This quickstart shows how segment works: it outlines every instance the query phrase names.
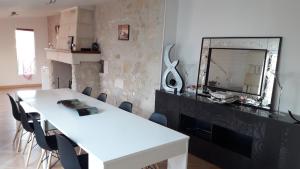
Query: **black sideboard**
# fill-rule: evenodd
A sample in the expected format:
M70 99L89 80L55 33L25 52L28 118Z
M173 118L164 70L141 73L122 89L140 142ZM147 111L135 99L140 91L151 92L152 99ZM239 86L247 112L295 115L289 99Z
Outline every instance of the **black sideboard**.
M294 121L287 115L273 115L266 111L240 105L217 104L210 102L207 98L199 96L194 96L176 95L157 90L156 92L155 111L166 115L168 119L168 127L186 134L190 136L189 152L203 159L215 164L224 169L300 169L300 125L294 124Z

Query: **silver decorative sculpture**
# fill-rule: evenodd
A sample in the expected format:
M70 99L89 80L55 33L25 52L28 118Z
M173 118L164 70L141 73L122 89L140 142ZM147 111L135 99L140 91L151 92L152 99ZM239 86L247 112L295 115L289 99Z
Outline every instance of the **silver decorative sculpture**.
M182 89L183 85L183 81L180 75L176 69L176 67L179 63L179 61L178 60L174 61L171 63L170 59L170 55L171 49L176 45L174 44L169 44L165 49L164 53L163 60L167 68L166 69L163 74L162 81L162 86L165 91L170 92L174 92L176 88L177 92L180 92ZM172 73L175 81L176 81L176 84L173 86L168 85L167 78L167 76L171 73Z

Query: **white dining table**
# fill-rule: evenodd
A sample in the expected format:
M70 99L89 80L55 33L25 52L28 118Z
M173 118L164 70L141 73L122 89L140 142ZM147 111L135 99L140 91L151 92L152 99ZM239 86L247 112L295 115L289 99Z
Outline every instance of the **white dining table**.
M78 144L84 150L89 154L89 169L140 169L149 165L157 163L161 161L168 160L168 169L187 169L188 147L189 137L183 134L163 126L157 124L131 113L122 110L112 105L99 101L96 99L82 94L69 89L55 89L51 90L36 90L18 91L17 96L24 102L38 111L41 115L42 126L47 121L54 125L58 130ZM84 116L79 116L78 112L74 110L57 103L58 100L77 99L86 104L98 108L99 114Z

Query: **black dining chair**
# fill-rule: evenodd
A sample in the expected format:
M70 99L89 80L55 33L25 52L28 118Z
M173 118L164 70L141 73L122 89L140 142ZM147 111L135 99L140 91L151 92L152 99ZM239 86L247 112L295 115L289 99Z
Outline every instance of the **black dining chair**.
M7 94L9 98L11 104L12 112L14 118L17 122L17 128L13 141L14 144L16 140L19 133L20 132L23 130L22 127L21 122L21 118L17 104L14 99L13 99L11 95Z
M32 122L28 122L32 120L32 116L31 115L27 115L24 109L20 103L19 101L18 104L18 105L21 118L21 123L23 128L26 132L30 134L27 141L23 151L24 154L29 143L29 148L25 164L25 167L27 167L29 162L29 160L31 156L32 148L35 137L34 132L33 134L34 128L33 124ZM21 134L23 135L23 131Z
M49 169L50 167L53 154L54 153L58 150L56 136L54 135L46 136L39 122L35 119L33 119L34 132L35 134L37 143L43 151L37 165L37 169L39 169L42 162L42 161L47 160L47 168L45 169ZM46 154L46 158L45 156Z
M99 100L103 102L106 102L107 98L107 94L105 93L100 93L98 97L96 98Z
M121 103L119 107L119 108L128 112L132 113L132 110L133 104L127 101L125 101Z
M14 118L17 122L17 128L13 141L13 143L14 145L18 137L17 148L17 152L19 152L21 147L21 141L23 136L23 132L24 130L21 121L21 116L18 104L10 94L7 94L9 98L11 105L12 109L12 113ZM33 112L30 112L26 113L27 117L30 113L30 115L36 117L34 118L40 119L40 117L39 113ZM30 119L28 116L29 120L27 121L30 121ZM25 113L24 109L23 110Z
M91 96L92 88L90 87L86 87L82 92L82 94L89 96Z
M167 118L164 114L158 113L155 112L154 114L153 112L149 119L151 121L155 123L159 124L163 126L167 126Z
M64 169L88 169L88 154L76 155L76 152L73 147L71 142L67 138L60 135L56 135L58 147L58 152L61 162L62 165Z
M42 162L42 161L47 160L48 160L47 165L47 169L49 169L51 164L52 156L53 158L53 153L55 154L58 149L56 135L45 135L43 130L39 122L35 119L33 119L34 131L36 138L37 143L43 150L40 158L37 165L37 169L39 169ZM72 146L74 147L78 146L73 142L72 141ZM49 155L44 158L44 157L47 153L45 152L49 152ZM62 135L60 135L63 137L66 137Z
M167 125L167 117L163 114L155 112L153 113L152 113L149 119L149 120L153 122L161 125L166 127ZM160 169L159 168L158 164L154 164L152 165L145 168L148 169L146 168L154 169L152 168L156 169Z

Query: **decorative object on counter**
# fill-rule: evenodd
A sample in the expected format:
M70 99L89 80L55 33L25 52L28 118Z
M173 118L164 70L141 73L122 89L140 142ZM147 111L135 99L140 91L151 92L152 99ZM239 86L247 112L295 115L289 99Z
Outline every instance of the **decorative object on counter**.
M295 124L300 124L300 120L299 120L294 116L290 110L288 110L289 115L292 119L296 121Z
M91 46L92 50L93 51L100 51L100 48L98 43L97 40L93 43L92 44L92 48Z
M196 94L197 86L198 85L190 85L186 87L185 92L190 93Z
M57 104L61 104L68 108L76 110L78 112L79 116L85 116L89 115L98 114L99 112L97 108L95 107L93 107L89 106L82 102L77 99L72 99L70 100L61 100L57 102Z
M71 48L72 51L76 51L76 44L74 43L72 43L72 50Z
M163 58L166 66L167 67L163 74L162 79L162 86L165 91L170 92L175 92L175 88L177 92L181 92L183 86L183 82L182 78L176 69L176 67L179 63L179 61L178 60L171 62L170 59L170 55L171 49L176 45L174 44L169 44L165 49ZM173 76L175 81L175 85L173 86L166 81L168 81L167 78L170 73L172 73Z
M231 91L235 92L240 96L244 96L248 98L245 103L241 102L243 104L253 107L270 110L276 110L273 94L274 84L278 83L276 78L277 72L277 65L280 55L282 41L282 37L204 37L202 40L201 55L199 65L198 79L197 82L198 86L196 91L198 95L206 93L208 89L215 91ZM247 101L251 98L251 102Z
M90 48L81 48L80 51L85 52L89 52L93 50Z
M74 42L74 36L68 36L68 40L67 43L68 47L72 52L72 46Z
M231 103L235 102L235 101L239 100L239 97L230 92L223 92L217 91L219 92L211 92L210 95L211 97L209 99L210 101L215 102L220 104Z
M130 29L130 25L126 24L128 25L118 25L118 40L129 40Z

